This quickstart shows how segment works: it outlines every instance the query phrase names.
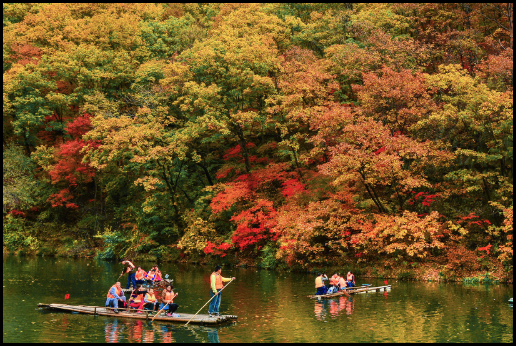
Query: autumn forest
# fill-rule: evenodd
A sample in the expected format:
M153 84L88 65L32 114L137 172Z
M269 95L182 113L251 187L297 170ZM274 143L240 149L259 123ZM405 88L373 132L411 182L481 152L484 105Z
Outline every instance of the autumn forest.
M498 279L513 282L513 4L508 3L388 4L232 4L10 4L3 5L3 251L24 254L95 257L107 260L124 258L202 263L226 263L295 270L345 266L364 269L362 274L451 280L488 273Z

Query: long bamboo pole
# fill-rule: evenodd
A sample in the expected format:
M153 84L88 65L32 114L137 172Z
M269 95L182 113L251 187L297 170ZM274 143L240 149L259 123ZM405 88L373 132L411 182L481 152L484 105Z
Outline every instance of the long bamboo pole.
M166 304L165 304L163 308L158 311L152 319L151 322L153 322L156 317L169 305L170 301L172 301L178 294L179 293L175 293L174 297Z
M213 295L207 303L203 305L199 311L191 318L190 319L185 325L186 327L192 319L209 303L214 297L222 292L222 290L226 288L234 279L232 279L232 280L228 282L228 284L223 287L216 295Z

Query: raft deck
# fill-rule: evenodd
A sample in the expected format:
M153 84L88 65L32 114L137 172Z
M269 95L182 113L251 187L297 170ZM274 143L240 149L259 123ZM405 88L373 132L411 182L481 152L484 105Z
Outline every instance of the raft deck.
M37 307L46 309L64 311L76 312L86 314L108 316L114 317L150 320L155 316L149 311L145 311L140 314L133 311L119 308L119 313L114 313L112 308L108 308L99 306L72 305L62 304L45 304L39 303ZM208 315L198 314L191 320L189 324L213 325L217 325L233 321L235 321L238 317L234 315L224 315L213 317L209 317ZM160 321L180 323L186 324L195 314L177 313L180 317L168 317L163 312L153 319L156 321Z
M347 295L359 293L366 293L380 291L384 291L391 288L391 285L386 285L384 286L372 287L366 286L356 287L346 288L345 290L330 294L320 295L309 295L308 297L312 299L317 298L317 299L322 298L324 299L329 298L337 297L343 295Z

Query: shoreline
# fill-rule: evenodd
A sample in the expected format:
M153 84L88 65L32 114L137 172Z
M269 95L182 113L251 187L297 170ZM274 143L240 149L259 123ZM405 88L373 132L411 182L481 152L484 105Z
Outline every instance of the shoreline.
M336 272L352 271L356 276L361 278L393 280L400 281L433 282L441 283L454 282L461 282L465 284L513 284L513 275L502 271L498 268L493 271L489 270L477 270L467 274L462 271L456 271L446 268L447 265L433 262L419 263L400 263L393 268L386 268L386 263L390 259L382 259L366 265L362 263L344 263L340 265L322 266L303 269L294 267L286 268L284 264L280 264L273 268L268 268L246 261L235 259L232 261L224 260L220 265L227 267L256 268L281 272L301 272L315 274L319 272L324 272L329 276ZM60 252L50 254L40 251L10 251L4 247L2 255L8 255L29 257L84 258L105 261L116 261L99 258L97 249L90 249L81 253L68 254ZM135 260L143 262L174 263L208 266L215 261L204 258L199 260L191 260L179 259L161 260L152 255L146 254L137 255Z

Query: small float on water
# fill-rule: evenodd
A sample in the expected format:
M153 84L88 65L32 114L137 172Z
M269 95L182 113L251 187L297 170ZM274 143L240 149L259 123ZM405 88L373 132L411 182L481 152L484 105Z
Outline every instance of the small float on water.
M344 295L349 296L350 294L365 293L381 291L387 291L391 289L391 285L380 286L376 287L370 287L370 285L362 285L364 286L356 287L350 287L335 293L328 294L322 295L309 295L308 297L312 299L318 299L323 298L323 299L336 297Z
M75 305L61 304L45 304L39 303L38 307L42 309L64 311L86 314L108 316L122 318L127 318L147 320L151 319L165 322L186 323L190 320L189 324L212 325L217 325L235 321L238 317L234 315L223 315L210 317L207 315L198 314L198 315L182 313L176 314L170 317L163 313L156 315L150 311L143 310L141 314L137 313L135 309L118 308L118 313L113 312L114 308L98 306Z

